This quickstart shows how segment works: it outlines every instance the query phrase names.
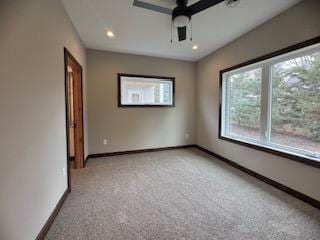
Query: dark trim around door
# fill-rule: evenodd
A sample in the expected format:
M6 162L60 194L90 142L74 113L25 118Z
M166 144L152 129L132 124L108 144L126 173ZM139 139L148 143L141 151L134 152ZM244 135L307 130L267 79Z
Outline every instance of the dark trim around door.
M67 167L68 187L68 191L71 192L71 182L70 175L71 173L70 168L70 164L68 151L69 147L69 138L68 117L68 83L67 79L68 75L68 69L67 60L70 59L80 68L81 76L80 86L81 90L81 94L82 114L82 138L83 136L82 145L83 160L84 162L83 164L85 168L85 166L86 160L85 162L84 151L84 130L83 101L83 70L81 65L80 64L65 46L64 51L64 61L65 89L65 102L66 122L66 133L67 153Z

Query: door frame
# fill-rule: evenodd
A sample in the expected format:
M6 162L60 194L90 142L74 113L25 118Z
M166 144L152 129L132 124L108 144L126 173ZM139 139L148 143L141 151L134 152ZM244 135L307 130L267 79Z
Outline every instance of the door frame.
M80 64L65 46L64 48L64 63L65 93L65 103L66 125L66 145L67 149L66 154L67 164L68 192L71 192L71 181L70 176L71 174L69 156L69 123L68 114L69 116L68 109L69 103L68 98L69 100L68 87L68 60L71 60L80 70L80 88L81 94L82 116L81 115L82 121L82 145L81 143L83 158L83 167L85 167L85 163L86 163L84 156L84 123L83 102L83 70L81 65Z

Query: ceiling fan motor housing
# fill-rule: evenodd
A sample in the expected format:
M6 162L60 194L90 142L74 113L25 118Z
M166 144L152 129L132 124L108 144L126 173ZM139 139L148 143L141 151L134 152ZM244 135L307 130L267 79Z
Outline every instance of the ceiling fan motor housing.
M179 6L180 5L185 5L185 7L188 3L188 0L176 0L176 4Z
M175 26L178 27L182 27L188 25L189 21L190 23L192 13L191 12L189 8L187 6L188 1L186 0L177 0L177 5L178 5L173 11L172 16L172 20Z
M176 0L177 7L172 10L172 9L167 8L151 4L144 3L140 0L134 0L134 5L152 10L170 15L171 15L173 26L177 27L178 35L178 41L182 41L186 40L187 36L187 28L191 20L192 16L201 12L209 8L222 2L226 2L230 6L235 6L233 5L241 0L199 0L192 4L188 6L188 0Z

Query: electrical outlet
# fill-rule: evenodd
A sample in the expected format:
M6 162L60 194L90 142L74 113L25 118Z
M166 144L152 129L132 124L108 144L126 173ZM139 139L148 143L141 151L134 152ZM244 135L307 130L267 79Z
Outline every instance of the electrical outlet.
M189 139L189 134L187 132L185 135L185 139Z
M103 142L104 145L107 145L108 142L107 139L104 139Z
M66 176L66 169L67 168L63 167L62 172L63 176Z

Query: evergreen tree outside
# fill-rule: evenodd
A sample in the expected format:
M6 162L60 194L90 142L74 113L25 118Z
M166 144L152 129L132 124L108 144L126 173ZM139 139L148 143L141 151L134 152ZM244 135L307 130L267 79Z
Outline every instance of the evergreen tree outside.
M262 69L257 69L238 74L233 75L230 80L230 115L232 132L237 133L237 129L240 127L251 128L257 133L250 137L255 138L259 137L260 122L261 108L261 77Z
M277 64L273 67L272 72L273 95L272 100L272 130L275 132L283 132L285 133L304 137L313 141L320 142L320 54L318 53Z
M271 142L304 149L320 152L320 53L316 53L311 55L301 57L286 61L271 66L272 87L271 120L272 127L271 131ZM259 68L242 73L232 75L229 79L229 108L230 132L247 137L247 135L252 138L260 138L261 93L262 73L262 68ZM311 142L313 146L309 148Z

